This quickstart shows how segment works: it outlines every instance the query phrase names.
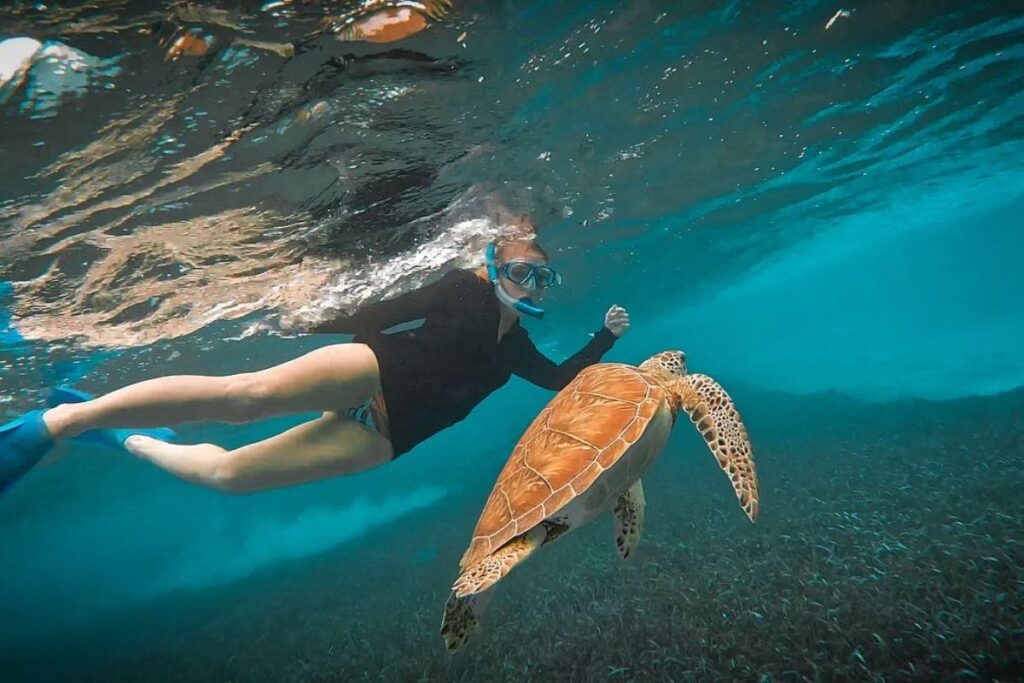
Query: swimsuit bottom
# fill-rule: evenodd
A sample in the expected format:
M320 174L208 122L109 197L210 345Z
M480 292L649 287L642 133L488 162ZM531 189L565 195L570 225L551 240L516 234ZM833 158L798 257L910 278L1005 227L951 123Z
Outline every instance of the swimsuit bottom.
M390 432L387 411L382 392L379 392L372 397L358 406L347 411L346 416L362 424L367 428L390 440Z

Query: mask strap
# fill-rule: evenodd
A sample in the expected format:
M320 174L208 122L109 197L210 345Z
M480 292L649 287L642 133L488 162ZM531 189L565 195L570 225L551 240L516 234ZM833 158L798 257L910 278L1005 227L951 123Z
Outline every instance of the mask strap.
M496 245L492 242L487 245L485 252L486 265L488 276L488 278L492 284L498 285L499 281L499 274L496 262Z

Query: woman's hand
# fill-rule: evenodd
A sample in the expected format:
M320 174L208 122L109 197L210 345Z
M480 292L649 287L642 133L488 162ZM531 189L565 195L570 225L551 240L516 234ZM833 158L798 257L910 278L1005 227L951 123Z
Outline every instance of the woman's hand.
M630 320L628 312L623 308L617 305L613 305L606 314L604 325L616 338L620 337L628 331L630 327Z

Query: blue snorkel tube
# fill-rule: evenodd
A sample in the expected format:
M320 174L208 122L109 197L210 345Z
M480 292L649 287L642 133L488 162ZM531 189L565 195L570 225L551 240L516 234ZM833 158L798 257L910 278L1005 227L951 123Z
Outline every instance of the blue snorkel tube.
M515 310L537 319L543 319L545 311L534 303L528 296L517 299L513 298L500 284L500 274L496 262L496 246L493 242L487 245L485 253L486 265L489 281L493 284L496 294L501 301Z

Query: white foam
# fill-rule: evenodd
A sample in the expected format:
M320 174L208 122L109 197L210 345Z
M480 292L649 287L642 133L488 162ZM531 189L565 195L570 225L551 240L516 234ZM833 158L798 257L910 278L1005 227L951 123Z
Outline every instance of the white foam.
M500 233L500 226L490 218L477 217L457 220L432 239L410 250L386 260L369 260L362 264L352 264L334 277L332 283L323 291L320 299L298 311L296 317L301 320L320 319L326 310L352 310L367 302L388 298L417 288L450 269L482 265L485 246ZM438 221L435 215L410 225L407 229L415 231L418 223Z
M42 49L42 43L32 38L26 37L16 37L0 41L0 88L10 83L17 85L26 72L31 66L36 56Z

